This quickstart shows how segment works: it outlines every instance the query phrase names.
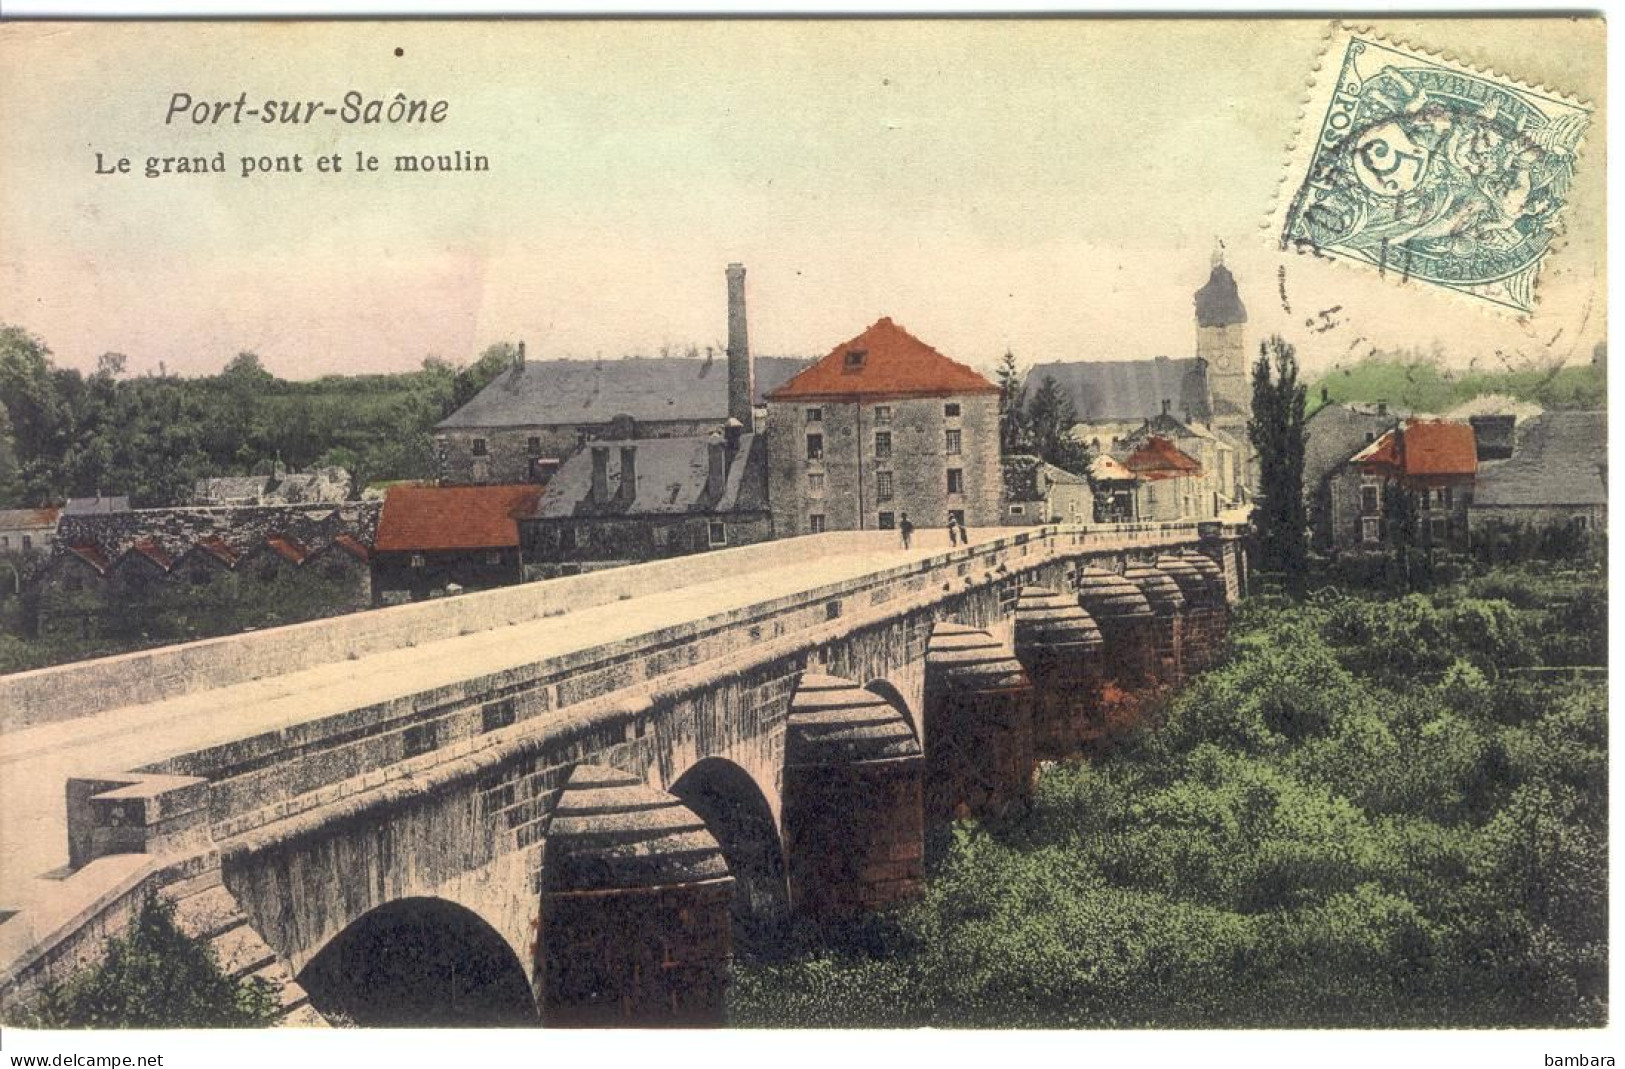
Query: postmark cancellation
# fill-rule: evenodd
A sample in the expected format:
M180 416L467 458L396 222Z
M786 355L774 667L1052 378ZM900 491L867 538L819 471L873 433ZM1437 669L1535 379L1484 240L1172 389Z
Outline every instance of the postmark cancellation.
M1593 113L1588 105L1556 92L1530 86L1346 26L1333 33L1320 76L1310 92L1275 222L1281 246L1362 265L1403 282L1429 284L1462 293L1521 315L1534 311L1539 270L1561 232L1569 190Z

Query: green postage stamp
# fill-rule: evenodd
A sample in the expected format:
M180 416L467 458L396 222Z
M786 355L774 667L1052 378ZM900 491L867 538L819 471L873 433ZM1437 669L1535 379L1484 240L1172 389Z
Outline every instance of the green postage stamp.
M1468 294L1521 314L1533 310L1536 280L1542 263L1561 233L1568 192L1592 115L1589 106L1577 100L1355 30L1341 29L1334 35L1302 120L1302 132L1291 159L1279 230L1282 247L1365 264L1399 281L1426 283Z

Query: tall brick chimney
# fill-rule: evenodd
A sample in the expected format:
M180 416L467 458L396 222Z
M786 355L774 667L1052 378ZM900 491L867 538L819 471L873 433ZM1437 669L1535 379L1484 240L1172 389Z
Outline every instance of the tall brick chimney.
M726 270L728 297L728 417L738 420L747 433L753 431L754 385L753 363L749 347L745 289L745 267L739 263L730 263Z

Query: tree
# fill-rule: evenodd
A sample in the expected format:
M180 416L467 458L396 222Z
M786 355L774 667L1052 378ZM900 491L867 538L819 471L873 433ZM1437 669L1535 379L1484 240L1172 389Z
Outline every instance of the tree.
M127 366L127 357L121 353L110 351L102 353L97 362L97 376L108 380L115 379L123 374Z
M1083 446L1072 438L1070 433L1077 420L1075 407L1070 397L1051 376L1046 376L1026 405L1024 417L1030 447L1046 462L1075 474L1087 474L1089 457Z
M1021 452L1027 436L1024 411L1025 393L1021 373L1012 352L1007 349L996 373L1000 393L999 408L1001 453L1007 455Z
M1261 569L1282 574L1294 585L1302 581L1307 561L1306 520L1303 489L1306 387L1299 382L1295 348L1277 334L1263 342L1253 369L1252 415L1248 424L1248 437L1259 459L1261 480L1260 497L1253 514L1258 531Z
M487 347L473 365L458 371L455 380L451 406L452 411L463 406L500 374L517 363L518 347L511 342L498 342Z
M269 1025L280 1012L270 984L252 977L237 983L224 973L209 946L186 935L175 925L173 905L149 896L126 935L108 941L103 963L77 972L62 985L46 992L36 1012L38 1026L50 1028L122 1027L128 1028L247 1027Z

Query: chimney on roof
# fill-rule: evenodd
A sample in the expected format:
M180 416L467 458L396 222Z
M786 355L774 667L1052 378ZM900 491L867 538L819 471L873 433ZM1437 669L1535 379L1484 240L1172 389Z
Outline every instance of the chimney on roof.
M1329 387L1323 384L1320 392L1321 394L1321 400L1323 404L1329 404Z
M1167 417L1170 413L1171 405L1171 400L1166 398L1161 401L1162 407L1162 415Z
M708 467L706 490L706 502L712 506L721 500L725 488L727 472L727 453L724 441L720 436L713 435L707 439Z
M739 263L730 263L726 269L728 305L728 416L739 421L748 432L754 429L754 404L755 392L752 355L749 347L745 287L745 267Z
M524 368L526 357L526 346L524 340L521 339L518 343L514 365L517 368Z
M590 492L590 502L601 505L609 501L608 483L608 464L609 450L607 446L593 445L591 449L592 477Z
M730 418L724 425L724 435L727 449L730 457L738 450L744 430L743 426L735 419Z
M616 501L626 506L631 506L637 495L636 445L623 445L620 450L620 475Z

